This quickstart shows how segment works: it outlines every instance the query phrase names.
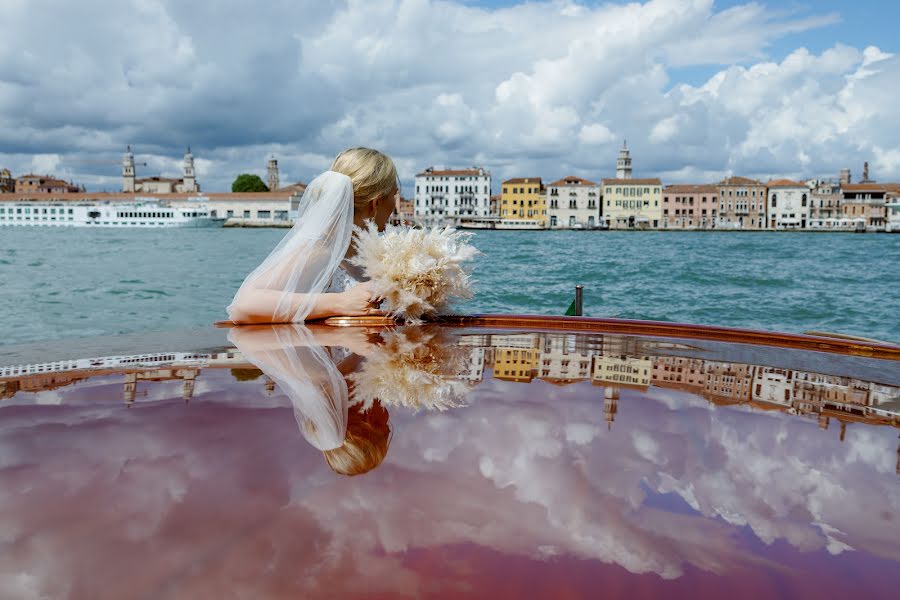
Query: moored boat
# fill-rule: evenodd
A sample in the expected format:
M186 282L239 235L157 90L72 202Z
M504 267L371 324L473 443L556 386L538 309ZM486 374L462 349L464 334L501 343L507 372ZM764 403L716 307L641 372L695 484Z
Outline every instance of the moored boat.
M49 202L18 201L0 203L0 226L92 227L97 228L113 227L136 228L193 227L217 227L222 225L226 219L214 217L206 205L175 207L152 201L128 203L107 203L85 202L75 204L67 202Z

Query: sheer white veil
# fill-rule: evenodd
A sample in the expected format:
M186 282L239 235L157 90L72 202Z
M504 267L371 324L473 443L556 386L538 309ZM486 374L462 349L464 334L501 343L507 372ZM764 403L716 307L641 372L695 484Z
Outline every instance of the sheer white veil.
M271 311L271 322L302 322L310 313L318 295L324 291L349 248L353 224L353 188L349 176L332 171L326 171L314 179L306 189L300 201L297 220L292 228L262 263L247 276L227 310L233 321L239 304L265 306L266 312Z
M349 403L347 383L326 350L317 344L310 331L300 323L265 327L242 328L237 326L229 332L229 339L247 360L255 365L276 383L278 387L291 401L296 421L302 435L313 446L322 451L338 448L343 444L346 434Z

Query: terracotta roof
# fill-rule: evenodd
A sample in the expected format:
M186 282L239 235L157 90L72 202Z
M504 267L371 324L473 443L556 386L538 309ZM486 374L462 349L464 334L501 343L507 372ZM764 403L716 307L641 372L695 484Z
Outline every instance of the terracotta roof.
M574 176L568 176L547 185L552 186L583 185L588 185L595 186L599 184L583 178Z
M252 200L256 201L286 199L296 195L292 192L224 193L161 193L139 192L134 193L118 192L48 193L28 192L26 193L0 193L0 202L24 201L47 202L85 202L89 201L106 202L126 202L145 201L149 199L162 201L198 199L198 197L213 200L238 200L243 201Z
M804 183L786 179L779 179L768 182L767 186L770 188L777 187L809 187Z
M280 192L295 191L303 192L307 188L307 184L300 182L296 182L296 183L281 187L279 187L276 191Z
M718 194L718 186L711 184L675 184L666 186L663 190L666 193L695 193Z
M763 185L760 181L744 177L736 176L727 177L720 182L719 185Z
M654 185L661 186L661 180L657 178L629 179L608 178L602 180L603 185L625 185L629 184L638 185Z
M416 177L425 176L486 176L490 174L486 170L475 168L469 169L458 169L436 170L427 170L417 174Z
M55 179L41 179L41 187L52 186L58 186L69 187L70 185L69 183L63 180Z
M502 182L502 184L511 184L530 183L534 183L541 184L542 182L541 177L531 177L527 178L513 178Z
M848 191L854 192L873 191L881 192L882 191L896 191L900 190L900 184L892 183L859 183L855 184L843 184L840 189L845 192Z

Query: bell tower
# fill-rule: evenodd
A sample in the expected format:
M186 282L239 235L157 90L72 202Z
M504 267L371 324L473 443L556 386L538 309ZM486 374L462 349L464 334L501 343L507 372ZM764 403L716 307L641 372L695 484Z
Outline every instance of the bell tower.
M194 158L189 145L188 147L183 162L183 192L195 192L200 191L196 181L194 165Z
M267 180L269 191L274 192L278 190L280 186L280 178L279 176L278 161L273 155L267 162Z
M123 157L122 165L123 187L123 192L135 192L135 169L134 156L129 144Z
M632 179L632 160L630 156L630 152L627 147L627 141L623 141L623 146L619 153L617 161L616 179Z

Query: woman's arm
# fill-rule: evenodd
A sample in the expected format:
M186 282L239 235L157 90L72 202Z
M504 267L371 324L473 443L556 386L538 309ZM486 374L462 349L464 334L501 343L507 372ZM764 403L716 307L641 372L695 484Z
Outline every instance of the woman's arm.
M237 295L230 309L231 320L237 324L291 322L293 316L309 300L309 294L289 293L289 306L285 307L282 301L283 292L269 289L249 289ZM343 292L315 294L312 309L306 317L307 321L336 316L384 316L388 312L374 307L370 302L371 294L369 283L361 283Z

